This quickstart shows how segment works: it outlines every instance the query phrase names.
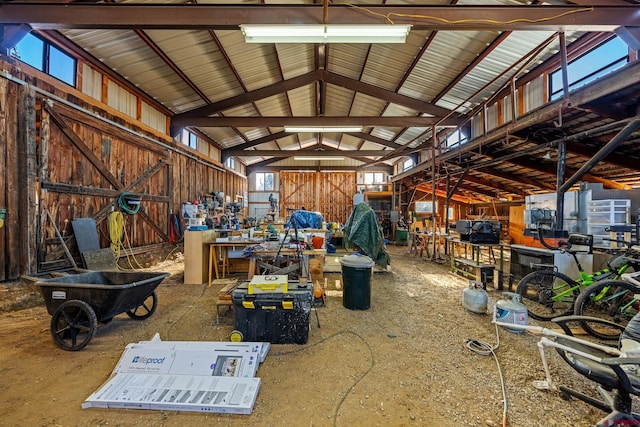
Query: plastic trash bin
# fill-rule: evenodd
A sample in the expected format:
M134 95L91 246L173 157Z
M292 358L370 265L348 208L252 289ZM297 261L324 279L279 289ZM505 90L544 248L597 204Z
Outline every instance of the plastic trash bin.
M408 230L406 229L397 229L396 234L396 244L406 244L408 239Z
M372 269L375 263L371 258L365 255L357 254L343 256L340 261L341 265L343 282L343 306L349 309L356 310L365 310L370 308L371 286L371 279Z

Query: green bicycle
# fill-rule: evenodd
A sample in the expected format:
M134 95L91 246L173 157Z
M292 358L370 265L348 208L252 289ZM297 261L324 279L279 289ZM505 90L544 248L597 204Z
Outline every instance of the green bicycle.
M591 274L586 273L579 261L577 254L582 253L592 253L593 247L593 236L584 234L571 234L567 240L561 240L556 248L545 242L541 229L538 234L542 244L550 250L559 250L572 256L579 270L580 277L575 279L559 272L554 265L536 265L537 269L523 277L518 284L517 293L521 295L523 301L527 307L529 316L538 320L548 321L556 317L568 315L574 313L576 302L582 290L602 280L618 280L631 266L636 271L640 269L640 247L628 244L624 252L609 260L606 268ZM602 288L598 291L605 294L610 290ZM574 249L578 245L582 249ZM588 304L584 303L585 311Z
M588 322L583 322L582 327L592 335L601 339L616 339L619 335L620 330L625 328L630 319L640 311L640 269L634 267L634 272L621 274L621 280L605 280L594 283L583 290L576 300L574 310L576 315L601 318L612 322L618 325L620 329L607 329Z

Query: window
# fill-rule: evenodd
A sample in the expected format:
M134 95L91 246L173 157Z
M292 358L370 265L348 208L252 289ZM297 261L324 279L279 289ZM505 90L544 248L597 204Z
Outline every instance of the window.
M433 211L433 206L432 202L422 201L416 201L415 204L415 211L418 213L432 213Z
M227 167L231 169L235 170L235 160L234 158L230 158L225 162Z
M185 145L189 146L190 148L197 149L197 135L185 129L183 129L181 136L181 142Z
M405 171L411 169L414 165L413 161L412 159L408 159L404 161L403 166L403 171Z
M453 146L467 142L467 136L460 130L462 129L457 129L446 137L446 147L448 148Z
M256 191L274 191L274 173L256 173Z
M27 34L13 49L12 54L15 58L72 86L75 86L76 78L76 60L55 46L44 40L32 34Z
M629 58L627 45L619 38L615 37L578 58L569 63L567 69L569 89L570 91L585 85L602 76L621 67L627 63ZM550 74L549 80L551 100L560 99L563 95L562 70L560 69Z
M365 182L365 184L380 184L385 183L384 178L384 174L381 172L365 172L364 178Z

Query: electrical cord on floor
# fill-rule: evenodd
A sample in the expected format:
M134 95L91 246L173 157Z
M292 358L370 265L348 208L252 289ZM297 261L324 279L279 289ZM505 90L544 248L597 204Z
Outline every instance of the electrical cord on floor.
M498 324L495 325L496 330L497 344L494 346L485 342L473 339L467 339L466 347L475 353L486 356L491 355L493 356L497 366L500 378L503 397L503 415L502 426L506 427L507 423L507 400L504 377L501 368L499 361L495 352L499 347L500 343Z
M166 332L166 340L170 340L170 338L173 327L180 323L191 310L196 306L195 302L197 302L202 299L208 289L208 285L204 283L202 290L200 294L188 307L182 314L179 318L172 322Z
M280 356L307 350L331 339L344 334L349 334L353 335L362 341L366 346L370 354L370 362L369 366L365 371L349 388L343 395L336 407L333 417L333 423L334 427L337 425L337 417L343 403L360 381L366 377L375 365L375 360L373 351L369 343L359 334L355 332L347 330L343 330L326 337L315 343L289 351L273 353L274 356Z

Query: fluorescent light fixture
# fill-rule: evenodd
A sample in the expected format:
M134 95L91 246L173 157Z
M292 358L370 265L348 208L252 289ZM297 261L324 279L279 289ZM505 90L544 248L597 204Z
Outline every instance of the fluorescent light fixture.
M284 128L285 132L294 133L302 133L306 132L311 133L341 132L361 132L363 128L362 126L323 127L307 126L301 126L297 127L291 126L285 126Z
M324 160L343 161L345 157L324 156L294 156L294 160L299 161L317 161Z
M250 24L246 25L239 25L247 43L404 43L412 25L317 25L313 24L307 25L290 25L286 24L268 25Z

